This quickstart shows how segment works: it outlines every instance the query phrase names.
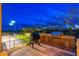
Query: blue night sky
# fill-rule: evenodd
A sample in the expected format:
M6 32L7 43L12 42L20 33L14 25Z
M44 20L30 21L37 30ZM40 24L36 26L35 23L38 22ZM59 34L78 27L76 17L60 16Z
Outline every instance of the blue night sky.
M48 4L38 3L40 4L36 3L37 4L32 3L20 4L21 3L14 4L16 3L12 4L8 3L6 4L2 4L2 28L3 30L7 30L12 27L13 28L12 26L9 26L10 21L14 20L16 23L14 24L16 27L17 30L18 28L18 24L20 24L21 28L27 26L37 26L35 25L39 26L43 24L43 25L58 24L63 24L64 26L64 20L65 22L66 18L70 17L72 14L73 20L72 18L72 22L74 22L74 24L79 24L79 19L78 21L79 15L79 4L54 4L52 3ZM77 11L73 12L73 10L74 9Z

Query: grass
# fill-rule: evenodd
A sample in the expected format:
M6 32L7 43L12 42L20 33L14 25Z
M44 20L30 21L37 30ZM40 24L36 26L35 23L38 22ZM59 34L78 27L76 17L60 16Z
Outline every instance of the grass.
M25 43L29 44L30 40L30 33L27 33L23 34L19 34L21 35L17 34L16 37L17 38L21 40Z

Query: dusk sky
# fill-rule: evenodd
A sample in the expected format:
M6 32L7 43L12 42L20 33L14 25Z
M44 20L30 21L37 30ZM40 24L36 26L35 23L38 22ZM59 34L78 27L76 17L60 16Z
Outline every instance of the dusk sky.
M36 26L37 25L38 26L44 24L42 25L47 25L54 24L52 25L57 24L63 24L64 26L64 21L68 18L72 16L72 21L73 23L78 25L79 23L79 18L78 20L79 14L79 6L78 8L79 4L60 4L62 3L58 4L59 3L55 4L50 3L52 4L45 4L39 3L41 4L35 3L37 4L31 3L33 4L29 3L23 4L18 3L20 4L16 3L18 4L12 4L6 3L8 4L2 4L2 29L5 30L5 29L8 30L11 26L8 24L13 20L17 23L13 24L17 27L15 28L18 29L18 24L20 24L22 28L29 25L29 26L33 26L31 25Z

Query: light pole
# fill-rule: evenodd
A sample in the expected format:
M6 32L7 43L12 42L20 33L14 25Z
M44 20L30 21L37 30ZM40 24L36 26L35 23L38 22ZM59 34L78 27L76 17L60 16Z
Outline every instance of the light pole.
M13 31L15 36L16 33L15 32L15 25L14 25L16 23L13 19L11 22L12 25L13 23L14 26L12 27L14 27Z
M11 26L13 23L13 26L16 22L13 20L10 22L12 23ZM20 23L19 25L19 40L20 38ZM14 27L14 35L15 33L15 25Z
M11 26L13 26L13 31L15 36L15 25L13 24L17 23L13 20L8 24ZM10 46L10 33L9 35L9 48ZM15 46L15 39L14 41L14 48Z
M20 23L19 25L19 40L20 38Z
M9 33L9 49L10 47L10 31ZM9 26L13 26L13 24L11 23L9 23ZM10 27L10 29L9 32L11 29Z

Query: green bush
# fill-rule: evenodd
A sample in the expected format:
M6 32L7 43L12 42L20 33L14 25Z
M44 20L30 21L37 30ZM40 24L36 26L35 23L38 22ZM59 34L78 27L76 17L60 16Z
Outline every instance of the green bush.
M20 34L16 35L16 39L17 38L21 40L25 43L29 44L30 40L30 34L29 36L26 32L26 34L22 34L18 35Z

